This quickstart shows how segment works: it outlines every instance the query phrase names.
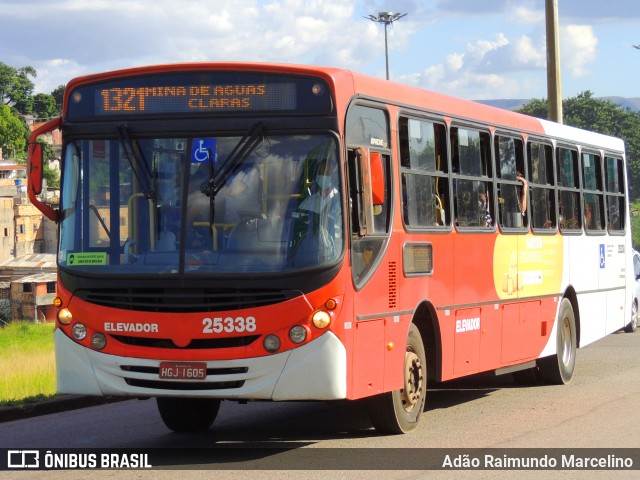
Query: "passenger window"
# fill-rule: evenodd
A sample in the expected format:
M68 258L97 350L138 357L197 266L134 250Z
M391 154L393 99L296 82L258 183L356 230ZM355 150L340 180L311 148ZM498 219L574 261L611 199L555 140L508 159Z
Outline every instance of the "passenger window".
M583 204L584 226L587 231L603 231L605 227L604 198L602 174L601 156L590 153L582 153L582 165L584 188L584 200Z
M452 169L454 204L454 212L456 225L462 229L469 228L478 228L487 229L493 227L493 192L491 179L490 138L488 133L472 129L455 127L451 129Z
M525 178L523 143L521 139L504 136L495 136L496 175L498 179L498 199L499 221L501 228L520 228L527 227L526 216L528 200L528 183Z
M611 231L625 231L625 221L626 207L624 174L622 158L605 157L606 187L607 210L608 220L608 229Z
M562 231L576 231L582 229L582 210L580 202L578 159L577 151L569 148L559 147L557 150L558 187L559 207L559 223Z
M445 125L422 120L401 117L400 122L401 180L402 184L403 218L406 225L412 227L434 227L450 225L450 203L449 186L447 174L446 133Z
M535 142L531 142L527 145L529 176L529 187L531 203L530 208L531 225L534 231L541 230L555 230L557 227L554 186L553 159L553 151L550 145Z

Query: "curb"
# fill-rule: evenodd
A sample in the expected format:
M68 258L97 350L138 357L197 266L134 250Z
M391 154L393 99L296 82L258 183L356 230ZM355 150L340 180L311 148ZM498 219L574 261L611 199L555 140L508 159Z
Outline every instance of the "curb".
M0 408L0 423L7 422L39 416L57 413L72 410L122 401L132 399L127 397L104 397L77 395L68 395L56 399L41 401L42 402L28 403L11 407Z

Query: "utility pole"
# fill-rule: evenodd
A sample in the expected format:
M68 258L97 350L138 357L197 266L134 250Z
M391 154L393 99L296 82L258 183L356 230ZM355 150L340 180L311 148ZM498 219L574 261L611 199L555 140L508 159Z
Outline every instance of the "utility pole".
M385 49L386 71L386 79L389 80L389 64L388 47L387 30L387 26L407 15L405 12L404 14L389 12L379 12L377 16L371 15L363 18L366 18L377 23L384 23L385 41Z
M560 65L559 33L558 20L558 0L546 0L545 13L546 11L546 33L547 55L547 82L549 115L549 119L559 123L563 123L562 100L561 74Z

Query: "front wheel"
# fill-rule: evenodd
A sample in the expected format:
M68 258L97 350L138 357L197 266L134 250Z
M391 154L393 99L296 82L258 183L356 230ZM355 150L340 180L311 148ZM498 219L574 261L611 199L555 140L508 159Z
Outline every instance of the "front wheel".
M161 417L166 426L170 429L177 432L194 432L205 431L213 424L218 413L221 401L217 399L198 398L157 397L157 406Z
M376 430L381 433L392 434L406 433L415 429L418 425L426 403L427 367L425 351L420 333L415 324L411 324L409 331L405 355L404 370L404 384L402 389L375 396L369 400L369 407L371 420Z
M625 326L625 332L629 333L633 333L637 330L638 322L638 308L637 301L633 300L635 301L632 303L631 314L631 319L630 323Z
M574 312L571 302L565 297L561 303L558 315L556 333L556 354L549 357L543 358L538 360L538 366L544 380L556 384L567 384L571 381L575 367L577 343L577 335Z

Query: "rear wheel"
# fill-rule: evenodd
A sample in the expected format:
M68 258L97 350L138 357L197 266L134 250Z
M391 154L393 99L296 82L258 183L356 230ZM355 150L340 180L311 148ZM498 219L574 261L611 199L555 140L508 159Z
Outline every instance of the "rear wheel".
M567 384L571 381L575 367L577 343L577 336L574 311L571 302L566 298L562 300L559 310L556 331L556 340L557 346L555 355L538 360L538 365L543 379L550 383L559 384Z
M189 398L157 397L157 404L160 415L163 421L168 428L177 432L195 432L207 430L214 422L219 410L221 400L204 398Z
M625 332L629 333L633 333L637 330L638 322L638 306L636 301L634 300L632 304L631 313L631 319L630 323L625 326Z
M410 432L418 426L426 402L427 366L425 352L420 333L415 324L411 324L409 331L405 355L404 370L404 385L402 389L375 396L370 399L369 404L371 420L378 433L397 434Z

